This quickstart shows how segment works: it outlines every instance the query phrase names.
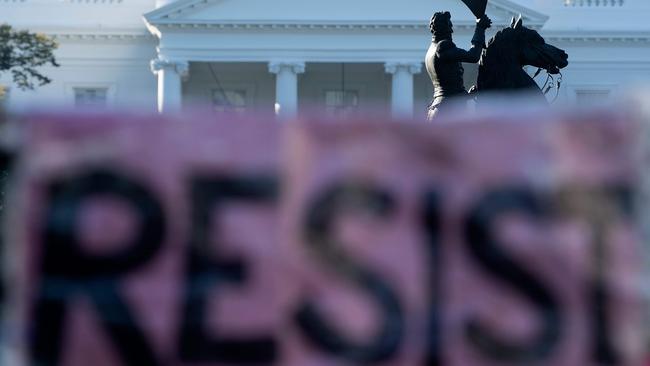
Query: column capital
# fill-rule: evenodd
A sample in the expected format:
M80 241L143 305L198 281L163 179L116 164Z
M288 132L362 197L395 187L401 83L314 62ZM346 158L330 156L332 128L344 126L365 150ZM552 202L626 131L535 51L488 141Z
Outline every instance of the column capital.
M385 65L385 72L390 74L394 74L399 71L406 71L411 74L419 74L422 70L422 62L395 61L387 62L386 61Z
M277 75L281 71L286 69L290 70L293 74L301 74L305 72L305 62L299 61L272 61L268 63L269 72Z
M162 70L170 70L178 73L181 77L186 78L189 74L189 61L171 60L165 58L159 57L151 60L150 65L151 71L155 74Z

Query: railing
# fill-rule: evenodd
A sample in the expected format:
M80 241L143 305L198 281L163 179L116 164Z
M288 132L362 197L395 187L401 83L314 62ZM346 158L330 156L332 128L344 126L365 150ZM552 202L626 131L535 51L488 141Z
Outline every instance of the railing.
M565 6L584 7L610 7L621 6L624 4L624 0L564 0Z

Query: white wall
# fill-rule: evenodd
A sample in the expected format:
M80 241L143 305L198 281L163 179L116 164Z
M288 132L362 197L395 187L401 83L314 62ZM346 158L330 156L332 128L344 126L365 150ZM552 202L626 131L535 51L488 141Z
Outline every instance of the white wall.
M130 107L155 111L156 99L156 79L150 70L149 61L156 56L154 39L145 38L133 40L60 40L60 46L56 53L57 60L61 66L57 68L45 67L41 69L42 73L52 79L52 83L32 91L21 91L12 86L10 92L10 106L18 108L33 106L72 106L74 101L73 87L108 87L108 99L109 107L114 108ZM9 73L2 77L3 84L12 85Z
M60 46L55 53L60 68L44 67L39 70L54 81L34 91L22 91L14 88L9 72L1 75L0 82L10 87L9 105L18 108L30 106L71 106L74 99L72 87L109 87L108 100L111 107L136 107L154 111L156 94L156 77L150 72L149 61L157 55L156 48L157 40L147 31L142 19L142 14L154 8L154 0L95 1L75 2L52 0L25 0L20 2L0 1L0 22L8 23L18 29L26 29L55 37Z
M569 66L562 71L563 81L559 98L560 102L575 103L575 90L609 90L613 96L621 95L631 92L638 86L643 86L647 88L650 84L650 42L636 39L620 39L620 35L614 35L604 38L598 42L581 40L577 37L572 40L556 40L549 36L548 42L563 49L569 54ZM543 82L543 76L539 78Z
M85 1L39 0L0 0L0 22L5 22L17 27L35 30L43 30L85 28L94 29L98 31L108 28L135 29L145 30L142 21L142 14L154 9L155 0L115 0L97 1L93 0Z

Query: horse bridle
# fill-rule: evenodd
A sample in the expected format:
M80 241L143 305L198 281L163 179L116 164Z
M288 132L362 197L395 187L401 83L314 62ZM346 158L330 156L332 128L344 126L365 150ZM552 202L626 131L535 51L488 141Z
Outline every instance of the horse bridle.
M560 70L558 68L557 73L550 72L549 68L545 68L539 67L532 78L535 79L542 71L546 71L547 77L545 82L542 88L543 94L546 95L552 90L550 89L555 89L555 95L549 103L555 103L559 96L559 93L563 79L563 76ZM559 75L556 80L553 75Z

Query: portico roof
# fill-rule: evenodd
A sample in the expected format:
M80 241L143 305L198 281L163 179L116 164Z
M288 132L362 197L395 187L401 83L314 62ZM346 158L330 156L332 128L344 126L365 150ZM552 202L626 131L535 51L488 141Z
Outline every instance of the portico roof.
M292 0L276 0L272 2L265 0L178 0L144 15L145 20L154 33L161 28L170 27L235 27L252 28L273 26L291 28L301 27L324 28L342 28L386 27L426 29L431 15L436 11L451 11L456 27L473 27L474 17L460 0L443 0L432 2L428 0L412 0L404 2L396 2L392 0L355 0L354 6L350 6L348 0L315 1ZM489 0L488 12L496 25L507 25L512 17L521 14L529 27L539 28L547 21L548 16L517 4L508 0Z
M255 61L294 60L320 62L388 62L393 61L420 62L430 40L428 25L431 15L436 11L448 10L452 13L456 40L459 44L468 46L475 23L474 17L460 0L412 0L401 2L390 0L356 0L352 6L348 0L311 1L297 0L179 0L143 15L149 31L160 38L159 53L163 58L196 61ZM521 14L527 26L540 29L547 20L547 16L507 0L490 0L487 11L495 25L491 32L509 24L512 17Z

